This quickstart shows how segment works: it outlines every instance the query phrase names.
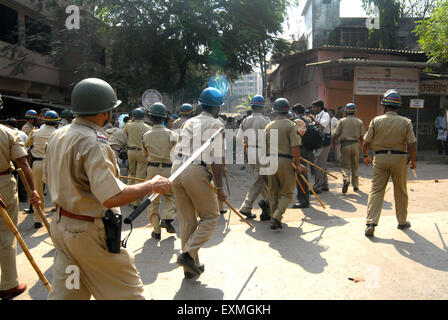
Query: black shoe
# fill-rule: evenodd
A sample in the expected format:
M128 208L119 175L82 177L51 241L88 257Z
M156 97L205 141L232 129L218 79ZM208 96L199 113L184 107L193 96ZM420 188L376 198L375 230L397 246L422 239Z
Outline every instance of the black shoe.
M154 230L151 234L151 237L157 240L160 240L161 238L161 233L155 233Z
M318 194L322 193L322 191L318 189L313 188L313 191L317 194Z
M239 211L240 213L241 214L247 217L245 218L248 219L253 219L257 216L251 213L252 212L247 212Z
M29 214L34 214L34 209L24 209L24 213Z
M374 236L375 226L372 224L368 224L366 229L365 232L365 236L368 237L372 237Z
M281 222L274 218L272 218L271 221L271 227L269 228L273 229L271 230L282 229L282 225Z
M166 229L168 233L176 233L175 229L172 225L171 222L174 220L167 220L163 219L161 222L161 227Z
M355 187L353 188L354 192L358 192L359 190L359 188L357 187Z
M349 188L350 182L348 180L344 180L343 182L342 193L344 193L345 194L348 190L348 186Z
M266 221L271 219L272 218L268 215L261 214L260 217L260 221Z
M179 255L177 260L177 264L183 267L185 271L190 273L194 275L198 275L201 274L200 268L195 265L194 261L188 253L183 253Z
M295 204L294 203L293 208L308 208L310 207L309 203L301 203L299 202Z
M328 192L329 190L329 188L328 187L324 187L323 186L322 191Z
M222 215L228 212L226 211L228 210L220 210L220 214Z
M406 223L402 225L398 225L397 228L403 230L411 227L411 224L408 220Z
M37 229L41 228L43 226L41 222L35 222L34 224L34 228Z
M265 200L260 200L258 203L258 204L262 210L262 214L260 215L268 216L269 218L270 214L270 208L268 204Z
M186 279L191 279L191 278L195 277L195 275L187 271L184 271L184 275ZM201 273L201 274L205 271L205 267L203 264L199 266L198 269Z

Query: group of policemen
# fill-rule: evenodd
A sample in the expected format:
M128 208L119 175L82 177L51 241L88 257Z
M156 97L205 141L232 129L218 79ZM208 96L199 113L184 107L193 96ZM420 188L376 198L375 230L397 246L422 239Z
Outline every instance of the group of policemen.
M184 104L180 110L180 116L171 127L181 130L173 131L167 124L167 109L161 102L151 105L148 112L149 124L144 122L145 112L141 109L133 110L133 120L125 125L122 131L112 125L112 113L121 103L111 86L101 79L89 78L78 82L72 92L72 111L77 117L69 124L56 129L61 118L53 111L46 111L44 118L45 125L38 129L29 120L29 137L24 145L14 130L0 124L0 192L12 220L17 224L18 204L16 181L11 173L17 167L22 168L33 191L30 201L31 205L44 207L43 184L47 185L52 201L56 207L50 226L52 240L56 250L49 299L104 299L143 299L143 285L132 257L124 247L115 252L110 251L108 232L105 227L105 212L111 211L120 216L120 207L128 205L138 206L146 196L156 192L164 197L164 207L161 211L159 200L153 201L148 208L149 220L153 228L151 237L157 240L161 238L161 227L169 233L176 233L172 223L176 216L179 222L182 253L177 258L178 265L182 267L186 278L198 276L206 270L199 258L199 250L212 236L222 209L219 204L227 199L223 188L224 156L224 143L209 146L205 151L210 157L200 157L184 168L172 183L168 178L175 172L218 130L224 129L224 123L218 118L225 96L215 88L204 88L199 98L200 114L195 116L192 105ZM338 138L342 144L343 193L351 182L356 191L358 187L357 165L360 146L363 142L364 164L370 163L369 148L374 150L372 190L369 195L365 236L372 236L379 219L386 184L391 174L395 188L398 227L402 229L411 226L407 219L407 197L406 188L408 151L411 168L415 168L415 141L410 120L397 115L397 108L402 104L399 94L393 90L385 93L382 101L386 114L373 119L364 138L362 122L354 116L356 105L348 104L345 109L347 116L338 123L333 141ZM297 177L305 177L309 169L301 163L301 158L307 151L303 143L309 121L295 113L292 118L289 101L281 97L273 103L271 118L264 115L265 101L262 96L254 96L251 103L253 113L242 121L236 139L244 145L247 152L261 147L261 141L250 142L245 139L247 129L264 130L267 156L272 151L277 156L278 168L272 175L262 175L260 159L251 164L255 179L240 208L240 213L251 219L256 217L251 211L258 196L262 194L260 220L269 220L271 230L281 229L283 216L293 197ZM0 259L1 275L0 294L2 299L9 299L23 292L27 286L18 282L16 266L16 240L4 222L0 221ZM125 146L129 165L129 176L143 182L128 181L127 185L121 180L117 158ZM80 272L80 287L76 290L67 287L67 266L76 265ZM29 167L25 145L32 146L33 165ZM275 133L278 137L278 146L270 145L270 136ZM210 188L207 182L213 181L215 191ZM301 190L303 197L309 196Z

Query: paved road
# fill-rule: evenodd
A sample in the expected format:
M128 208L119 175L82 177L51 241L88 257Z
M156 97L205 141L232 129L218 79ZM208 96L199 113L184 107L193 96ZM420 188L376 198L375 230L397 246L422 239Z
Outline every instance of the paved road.
M197 280L186 280L175 261L180 251L180 242L178 235L162 234L161 242L151 239L147 215L142 215L135 221L134 230L128 242L128 248L133 254L145 288L145 298L150 299L190 299L194 300L275 299L448 299L448 216L446 196L448 192L448 172L446 164L420 163L417 170L418 180L410 175L409 188L409 218L413 228L404 231L398 230L393 208L393 188L388 186L382 216L373 239L364 237L364 223L368 191L370 187L371 168L361 167L361 192L355 193L350 189L346 195L341 194L342 181L330 178L330 191L320 195L327 208L323 209L316 200L312 199L312 207L304 210L288 209L285 215L283 230L271 231L268 222L253 221L255 227L251 229L233 213L222 215L213 237L200 252L201 262L205 264L206 271ZM54 250L44 228L37 231L33 230L31 217L20 214L19 228L35 259L49 280L51 281ZM46 299L46 289L39 281L23 252L19 249L18 261L20 281L28 283L29 290L16 299ZM238 208L251 181L246 170L240 170L241 166L231 166L229 170L232 204ZM130 207L123 207L124 216L130 212ZM260 211L256 206L255 214L259 215ZM122 234L127 235L127 225Z

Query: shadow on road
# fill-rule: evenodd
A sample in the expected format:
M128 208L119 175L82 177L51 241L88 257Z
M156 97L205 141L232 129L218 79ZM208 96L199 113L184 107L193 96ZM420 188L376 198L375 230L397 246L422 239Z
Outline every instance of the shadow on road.
M159 274L171 271L178 267L177 262L169 263L174 254L175 258L181 251L173 249L176 238L174 235L167 238L160 241L158 241L152 238L146 241L140 253L135 255L135 263L138 270L139 270L140 276L144 285L152 283L156 281Z
M414 243L405 242L393 239L387 239L375 237L371 239L372 242L390 244L394 246L401 255L426 267L443 271L448 271L448 252L446 247L445 250L438 247L411 229L404 230L404 231Z
M173 299L176 300L223 300L224 293L221 289L207 287L207 285L203 284L199 281L194 281L190 279L186 279L184 278L181 283L181 286L175 295Z

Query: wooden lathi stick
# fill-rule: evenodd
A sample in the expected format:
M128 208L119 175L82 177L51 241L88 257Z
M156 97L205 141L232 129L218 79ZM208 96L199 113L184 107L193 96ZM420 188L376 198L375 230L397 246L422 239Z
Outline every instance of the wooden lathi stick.
M22 237L10 217L6 210L6 206L3 200L0 195L0 211L10 230L17 239L25 254L31 264L38 275L40 279L48 291L50 291L51 287L48 281L37 265L32 256Z

